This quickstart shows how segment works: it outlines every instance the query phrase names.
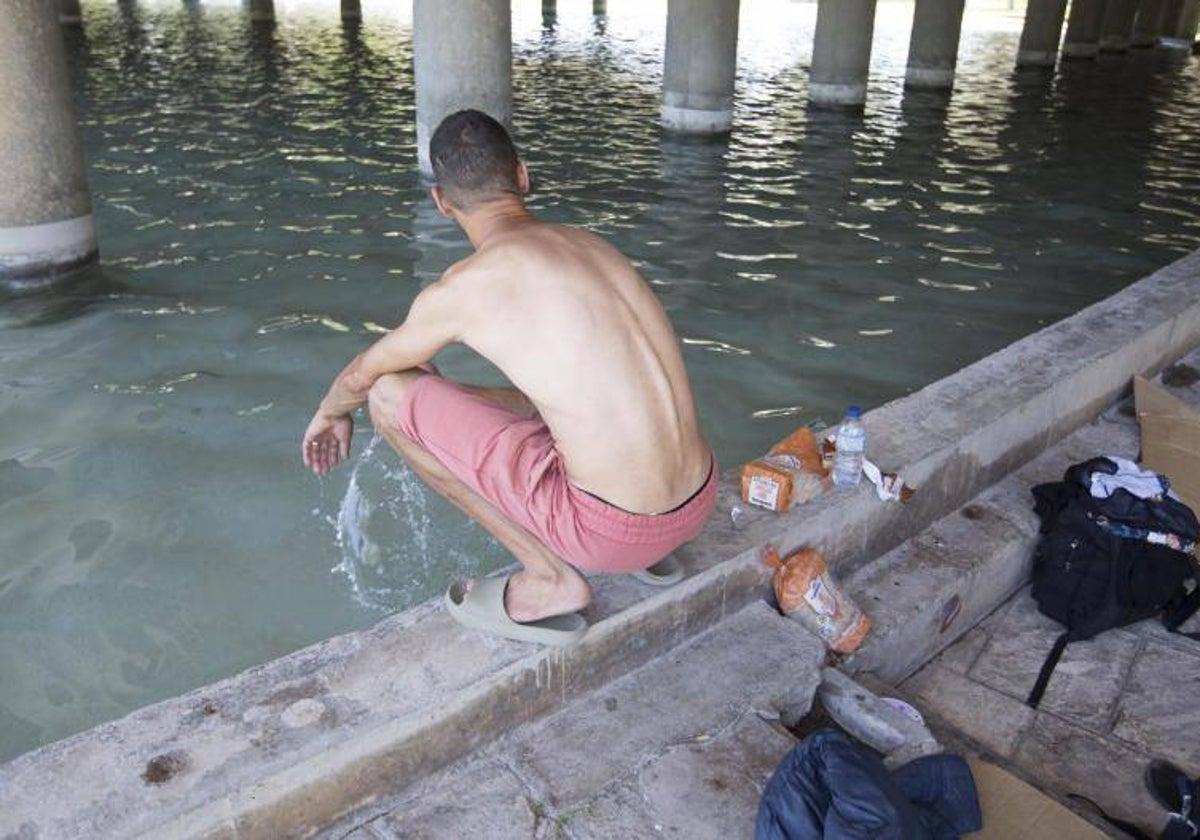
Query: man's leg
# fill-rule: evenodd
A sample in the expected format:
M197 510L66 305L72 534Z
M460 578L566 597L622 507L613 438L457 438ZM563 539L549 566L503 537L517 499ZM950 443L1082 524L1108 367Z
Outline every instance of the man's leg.
M462 383L458 384L474 394L496 404L521 417L530 418L537 416L537 410L527 396L518 389L510 387L493 387L469 385Z
M381 376L370 390L368 406L375 428L429 486L454 504L483 527L517 558L524 570L511 578L506 594L505 607L513 621L526 622L581 609L591 601L591 589L585 578L524 528L508 519L502 512L460 480L428 451L402 433L396 426L397 411L407 388L418 378L426 374L415 370Z

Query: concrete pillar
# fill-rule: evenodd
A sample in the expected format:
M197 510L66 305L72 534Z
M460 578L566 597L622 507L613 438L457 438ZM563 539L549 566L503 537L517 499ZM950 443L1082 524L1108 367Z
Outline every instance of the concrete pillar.
M953 84L965 0L916 0L907 64L906 85L912 87L939 88L950 88Z
M1016 62L1018 66L1054 66L1057 61L1067 0L1029 0L1027 8Z
M1167 38L1176 38L1184 10L1185 0L1165 0L1160 25L1160 37Z
M428 144L433 132L444 117L458 110L472 108L483 111L507 126L511 122L512 92L511 0L413 0L414 62L418 156L422 173L431 176Z
M669 0L664 67L662 123L666 129L696 133L719 133L731 128L736 59L739 0Z
M602 16L607 15L607 0L593 0L593 14L595 15Z
M1102 25L1108 0L1072 0L1066 35L1061 52L1065 58L1082 59L1092 59L1098 56Z
M863 105L865 100L876 4L875 0L819 0L810 77L810 103L820 105Z
M74 116L73 99L57 7L45 0L3 0L0 7L0 80L0 144L5 162L0 168L0 282L34 285L93 261L98 254L79 129Z
M1194 39L1197 27L1197 20L1200 15L1200 0L1168 0L1165 10L1161 33L1163 37L1190 41Z
M82 16L80 0L59 0L59 19L62 24L71 25L78 25L82 24Z
M556 19L557 14L556 5L556 0L542 0L541 6L543 19L544 21Z
M244 4L248 11L251 21L258 22L271 22L275 20L275 13L273 0L244 0Z
M1179 37L1186 40L1195 42L1198 28L1200 28L1200 0L1187 0L1184 9L1179 28Z
M1161 24L1166 0L1141 0L1134 23L1134 29L1131 41L1131 47L1144 48L1153 47L1161 31Z
M1103 20L1099 47L1101 52L1125 52L1130 48L1134 19L1138 11L1139 0L1109 0Z
M362 16L361 5L361 0L341 0L341 18L344 20L361 20Z

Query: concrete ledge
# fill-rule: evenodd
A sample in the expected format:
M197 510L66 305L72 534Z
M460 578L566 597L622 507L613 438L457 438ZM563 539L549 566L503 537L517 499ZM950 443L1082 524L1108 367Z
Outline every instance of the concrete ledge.
M762 786L796 739L777 721L802 717L810 709L825 656L824 644L761 601L744 608L660 658L526 726L517 727L486 748L325 828L317 836L328 840L392 838L486 838L492 840L548 838L740 837L754 821Z
M146 708L122 719L20 757L0 769L0 836L35 830L35 837L73 838L132 837L274 838L306 835L381 794L419 778L472 751L513 726L532 720L660 655L725 617L725 579L740 591L746 585L733 568L686 581L666 593L629 603L647 589L628 580L612 580L601 590L611 617L595 621L584 641L559 652L484 637L461 628L432 603L387 620L366 632L335 638L213 686Z
M1132 374L1153 372L1200 344L1200 255L1190 255L1132 287L912 395L868 413L871 457L884 468L901 468L919 492L909 505L883 505L868 488L831 493L782 517L752 508L731 519L738 501L736 468L724 473L717 514L702 536L678 552L691 576L669 591L650 590L622 577L600 579L588 637L565 652L485 639L459 627L433 602L386 620L370 630L340 637L20 757L0 768L0 836L72 838L137 837L273 838L306 835L381 795L427 775L489 742L501 733L562 706L573 697L620 677L763 596L769 575L759 556L767 542L785 551L807 544L820 548L844 577L857 572L953 511L1010 473L1098 414L1128 388ZM1023 523L986 515L943 526L944 538L969 542L974 528L1019 538ZM900 554L887 562L921 563Z
M1005 508L980 497L847 579L848 590L873 620L873 631L862 648L846 661L846 669L852 673L868 673L885 682L896 685L994 609L1028 580L1037 523L1011 521Z
M1114 420L1105 415L1079 430L912 539L857 571L845 582L851 594L873 620L874 628L865 645L843 664L847 672L869 676L893 686L900 683L968 631L1028 582L1039 524L1033 510L1030 489L1038 483L1060 480L1068 465L1105 453L1134 458L1139 448L1137 425L1132 419Z

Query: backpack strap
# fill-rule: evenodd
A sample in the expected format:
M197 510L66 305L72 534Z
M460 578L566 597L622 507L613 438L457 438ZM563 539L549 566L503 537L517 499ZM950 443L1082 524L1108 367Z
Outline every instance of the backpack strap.
M1025 704L1030 707L1036 709L1046 689L1051 676L1063 653L1067 644L1072 640L1070 631L1063 633L1058 637L1043 664L1036 681Z
M1178 628L1200 609L1200 581L1189 594L1175 603L1168 606L1162 617L1163 624L1168 631L1196 640L1200 640L1200 632L1182 632Z

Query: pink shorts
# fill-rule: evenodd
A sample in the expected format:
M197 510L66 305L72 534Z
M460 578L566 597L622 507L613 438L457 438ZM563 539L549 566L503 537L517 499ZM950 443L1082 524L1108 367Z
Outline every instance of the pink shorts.
M586 571L623 573L645 569L700 533L714 507L719 477L715 462L705 483L687 502L671 512L649 515L636 514L620 509L574 486L568 479L549 429L540 419L523 418L443 377L428 373L411 384L398 410L397 425L402 433L432 453L447 469L571 565Z

